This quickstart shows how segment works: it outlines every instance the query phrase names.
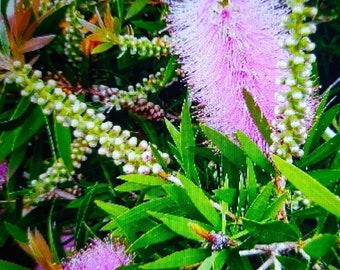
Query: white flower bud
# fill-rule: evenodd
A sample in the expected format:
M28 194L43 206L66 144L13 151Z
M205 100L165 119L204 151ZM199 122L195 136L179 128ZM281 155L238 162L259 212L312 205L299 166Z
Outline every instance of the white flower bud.
M296 85L296 80L292 78L288 78L285 80L285 84L288 86L292 86Z
M290 116L295 115L295 111L291 108L287 108L284 113L286 116Z
M287 131L286 130L286 125L282 123L279 123L277 127L281 132Z
M116 125L114 126L113 126L112 130L118 134L121 132L121 127L117 125Z
M286 102L287 100L286 95L282 93L275 93L275 98L277 102L282 103Z
M129 174L134 173L135 171L135 167L133 165L129 164L125 164L123 167L123 169L124 173Z
M86 124L86 128L89 130L94 128L94 126L95 126L93 121L87 121Z
M138 173L141 174L149 174L150 172L150 168L146 166L143 165L138 168Z
M39 81L40 82L35 83L33 87L35 88L33 89L39 90L43 89L45 85L43 82Z
M132 137L128 140L128 144L133 147L135 147L137 145L138 141L136 137Z
M299 42L291 37L289 37L285 40L285 44L288 46L296 46L298 43Z
M76 119L72 119L70 123L71 126L73 127L77 127L79 123L80 122Z
M128 153L128 155L127 156L129 161L133 161L136 160L137 156L135 152L131 151L133 152Z
M283 141L288 144L292 142L293 142L293 137L291 136L287 136L283 138Z
M161 172L162 170L162 168L160 164L157 163L152 166L152 170L153 174L157 174Z
M49 79L51 80L48 80L47 84L49 85L47 86L54 87L52 88L56 87L57 84L55 80Z
M57 101L55 104L55 110L58 111L62 110L64 105L63 104L61 101Z
M145 162L149 162L152 158L152 153L150 151L146 151L144 152L143 152L141 156L143 161Z
M79 130L75 129L73 132L73 135L77 138L82 137L84 135L83 132L82 132Z
M130 131L126 130L123 130L122 135L126 138L130 137Z
M121 152L120 152L116 150L112 152L112 158L115 160L117 160L121 158Z
M88 134L87 136L86 134L85 140L89 142L92 142L96 140L96 137L94 135L90 134Z
M118 146L123 144L123 139L119 137L115 138L114 139L114 145L117 145Z
M293 99L297 100L301 100L303 98L303 94L300 92L293 92L292 96L293 98Z
M277 67L281 69L287 69L289 67L287 62L282 60L277 63Z
M107 131L111 129L113 125L112 122L108 121L103 123L102 123L100 127L102 129L100 130Z
M55 88L54 90L54 94L58 96L60 96L64 94L63 90L60 88Z
M42 72L40 70L36 70L33 72L33 76L39 79L42 77Z
M147 141L143 140L139 143L139 147L144 150L148 149L148 145L149 146Z
M98 154L101 155L107 155L108 151L105 147L100 147L98 150Z
M295 65L302 64L306 61L305 60L304 57L301 56L297 56L293 58L293 61Z

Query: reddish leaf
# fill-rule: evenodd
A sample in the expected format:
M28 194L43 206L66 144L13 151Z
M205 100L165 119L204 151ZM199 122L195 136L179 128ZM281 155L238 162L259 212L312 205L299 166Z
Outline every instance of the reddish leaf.
M45 46L54 39L55 35L45 35L47 36L36 37L29 40L24 43L23 50L24 53L34 51L39 49Z

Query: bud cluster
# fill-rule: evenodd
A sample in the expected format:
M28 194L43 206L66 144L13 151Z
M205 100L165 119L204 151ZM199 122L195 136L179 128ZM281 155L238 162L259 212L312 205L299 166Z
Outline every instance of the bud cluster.
M67 57L68 62L69 62L76 66L80 64L83 59L83 55L80 50L80 45L85 35L82 30L83 26L79 23L78 18L83 18L83 15L78 12L75 8L71 6L67 11L65 15L65 19L63 31L64 31L65 44L64 47L64 52Z
M170 37L166 35L161 37L155 37L151 40L145 37L138 38L132 35L127 34L120 36L120 41L119 43L121 52L120 56L124 55L129 50L132 56L137 54L143 57L155 57L159 58L163 56L166 56L170 54Z
M138 82L135 86L129 85L126 91L117 89L118 88L101 85L95 85L91 88L93 95L93 101L99 101L103 103L106 109L108 107L113 108L116 110L121 110L121 108L125 108L130 109L136 112L140 112L143 114L150 112L150 114L146 119L153 119L161 117L163 113L159 106L147 102L148 94L152 93L156 93L160 89L164 87L164 77L165 69L161 68L155 75L151 74L146 78L143 78L142 84Z
M284 91L278 92L275 96L277 103L275 110L276 119L272 121L273 132L271 137L273 142L270 149L272 153L274 153L291 162L293 157L300 157L304 154L300 146L305 143L307 136L307 131L311 123L315 106L313 98L313 81L311 80L312 70L312 66L316 59L315 55L310 52L315 49L315 44L310 40L308 36L316 32L316 27L314 23L305 21L307 17L313 17L317 14L317 9L313 7L306 7L303 0L290 0L291 13L284 17L283 24L289 33L284 40L280 40L281 47L288 51L290 58L287 60L283 60L278 63L278 67L282 69L285 75L277 79L276 83L284 86Z
M150 174L151 173L158 174L162 169L161 165L157 163L149 143L143 140L138 143L138 139L131 135L130 131L126 130L122 130L120 126L113 125L111 121L105 121L105 115L101 113L97 113L94 109L88 108L86 103L82 102L73 94L67 94L58 87L56 81L50 80L46 83L41 80L42 75L39 70L34 71L30 76L31 69L29 65L22 66L20 63L16 63L11 78L7 80L18 83L22 87L21 94L24 96L30 96L31 101L41 106L44 113L48 115L53 114L56 120L65 127L72 127L75 139L71 146L72 151L71 155L73 168L78 168L85 159L91 148L97 147L99 154L112 158L115 165L123 165L123 171L128 174L131 173ZM71 179L70 175L74 172L68 172L61 160L59 160L50 167L46 173L41 175L38 179L45 183L42 187L50 187L50 183L62 183ZM166 163L170 162L168 154L164 153L160 153ZM33 186L39 186L36 179L32 182Z

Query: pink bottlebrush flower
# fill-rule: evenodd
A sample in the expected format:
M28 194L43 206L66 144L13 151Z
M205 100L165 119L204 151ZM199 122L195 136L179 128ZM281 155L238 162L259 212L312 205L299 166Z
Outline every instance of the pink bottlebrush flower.
M7 161L4 161L0 166L0 188L1 190L6 183L7 183L8 179L8 165Z
M288 57L287 52L278 45L279 36L286 35L281 24L281 18L287 13L287 9L277 0L231 0L227 1L209 0L169 0L170 13L168 17L170 31L175 54L180 54L180 59L188 83L191 89L191 97L198 105L199 111L198 116L203 122L225 134L231 139L236 141L234 135L237 130L243 131L259 145L263 151L268 152L268 147L249 114L243 95L243 89L248 90L269 122L275 118L274 109L276 102L273 94L284 90L282 85L276 85L275 80L282 75L283 71L276 66L279 61Z
M99 239L93 239L91 244L84 250L77 253L63 264L62 270L92 270L96 269L105 270L114 270L119 267L130 264L132 262L133 256L126 253L126 248L124 244L118 240L110 241L108 238L103 241Z

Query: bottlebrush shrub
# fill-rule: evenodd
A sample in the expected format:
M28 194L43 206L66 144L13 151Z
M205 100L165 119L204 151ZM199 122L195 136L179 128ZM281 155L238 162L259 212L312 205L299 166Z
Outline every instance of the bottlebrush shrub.
M303 92L307 102L310 84L316 89L318 82L318 65L322 66L320 74L335 61L340 61L334 46L339 38L339 4L321 2L318 14L313 13L315 3L264 1L137 1L80 1L16 1L1 1L0 53L0 181L0 269L35 269L39 265L49 269L84 267L103 269L111 262L102 258L116 252L123 256L119 269L306 269L339 268L339 174L339 107L336 97L339 81L324 83L339 76L333 71L320 77L322 96L312 107L313 119L303 113L296 116L308 119L307 137L297 145L304 155L293 155L290 160L278 150L287 149L288 128L278 130L280 122L290 127L291 119L281 117L280 111L288 105L300 114L295 98L277 105L274 92L284 93L289 97L299 97L295 92ZM294 40L306 39L314 30L312 22L323 30L309 37L315 42L316 63L302 45L280 47L274 41L294 35ZM243 117L219 117L219 123L228 133L207 121L195 121L213 117L215 112L236 104L237 99L242 103ZM247 71L246 76L238 76L237 91L218 92L240 65ZM235 47L236 56L223 47L230 34L234 43L255 45L255 51ZM295 76L296 85L274 84L281 73ZM222 103L223 108L207 102L201 108L197 102L211 98L205 91L215 91L214 101ZM259 67L257 82L244 79L254 74L246 68ZM183 30L188 33L180 38L189 41L181 45L176 36ZM287 185L278 191L277 182L287 178ZM178 15L185 25L174 25ZM205 81L192 81L198 73ZM195 38L202 28L207 35ZM281 210L285 208L285 221L280 218ZM194 24L206 17L207 24ZM72 244L72 250L63 250L67 244ZM200 94L199 99L193 100L193 93ZM225 11L232 7L232 18ZM223 33L223 40L212 38ZM212 68L217 60L221 69ZM257 91L241 86L256 86ZM199 12L188 20L183 17ZM237 94L237 98L228 98L230 93ZM182 11L176 10L185 6L192 7ZM192 66L185 62L194 59ZM285 58L294 53L296 58ZM216 31L221 25L225 31ZM215 27L216 32L205 31ZM325 34L332 31L332 38ZM70 253L75 255L73 264ZM239 31L242 25L247 31ZM224 67L230 61L235 64Z

